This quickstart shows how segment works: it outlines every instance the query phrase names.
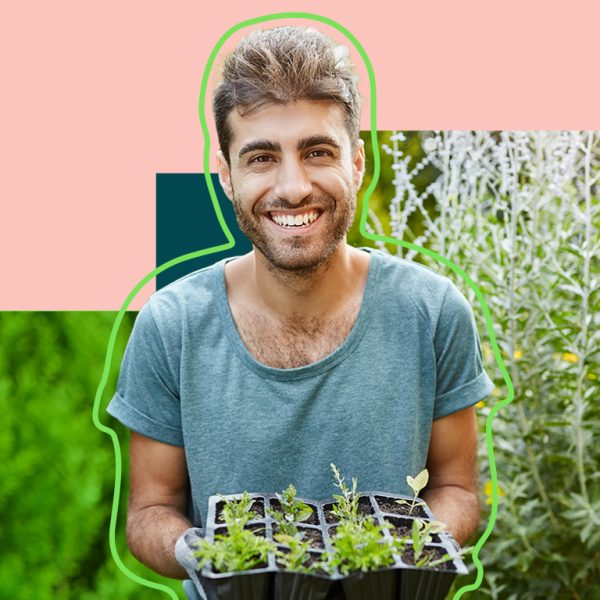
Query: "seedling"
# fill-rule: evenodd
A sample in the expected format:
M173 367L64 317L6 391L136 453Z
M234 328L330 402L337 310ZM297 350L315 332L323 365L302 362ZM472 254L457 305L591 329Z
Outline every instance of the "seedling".
M360 521L349 520L341 522L338 526L335 534L332 538L332 552L327 552L324 568L333 573L337 568L344 575L354 572L361 571L365 572L395 564L394 552L396 548L394 543L384 537L385 526L377 524L373 519L367 518Z
M243 526L249 521L253 519L257 516L256 512L251 510L254 503L254 500L249 496L248 492L244 492L240 499L228 499L223 496L220 496L224 503L222 510L222 515L225 522L229 526L231 526L239 523Z
M336 501L332 508L333 512L338 518L342 522L348 521L357 523L360 519L358 514L359 498L357 491L357 479L352 477L352 489L348 488L347 484L335 464L331 463L330 466L333 472L335 480L335 485L343 494L333 496Z
M233 572L250 570L267 561L269 551L275 551L276 547L274 543L258 535L253 531L245 528L246 523L255 517L256 513L250 510L254 501L245 492L240 499L229 500L223 497L224 505L222 512L227 528L227 533L215 535L214 541L203 539L199 540L196 546L196 556L199 560L199 568L203 567L210 562L214 572Z
M276 541L287 546L290 550L286 551L279 549L276 552L276 556L279 563L285 570L303 573L312 573L318 566L310 562L311 556L309 552L310 543L307 541L302 541L298 535L291 535L279 533L274 536Z
M276 521L278 532L284 535L293 536L298 536L299 534L296 524L306 521L312 516L313 512L312 508L300 500L296 498L296 489L293 484L290 484L287 489L280 494L275 494L281 506L281 510L268 509L268 514Z
M412 536L414 558L415 566L420 567L426 566L431 567L437 566L452 559L447 553L438 558L433 558L428 554L424 552L426 544L432 542L432 535L446 530L446 525L438 521L430 521L426 522L419 519L414 519L412 527ZM467 548L460 553L466 554Z
M423 506L425 502L417 501L418 496L422 489L426 487L429 477L428 470L424 469L414 478L410 476L407 476L407 483L413 491L414 495L412 502L410 504L409 517L416 506ZM405 500L401 499L396 501L396 503L402 505L408 505L409 503Z
M357 490L358 483L356 478L352 478L352 488L349 488L337 467L332 462L331 467L335 480L335 486L341 491L341 495L333 495L336 502L332 509L340 522L332 539L332 552L325 553L324 569L332 572L338 569L343 574L359 571L368 571L395 564L394 552L402 548L404 542L394 537L390 540L385 537L385 530L390 526L378 524L374 519L367 517L363 518L358 515L359 497Z

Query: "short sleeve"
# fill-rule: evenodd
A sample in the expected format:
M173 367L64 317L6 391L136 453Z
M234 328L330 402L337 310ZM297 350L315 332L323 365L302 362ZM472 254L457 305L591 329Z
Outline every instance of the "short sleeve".
M116 392L107 409L109 413L130 429L146 436L171 445L183 446L178 379L173 365L174 357L167 349L153 315L150 304L148 302L138 314L123 358Z
M472 310L468 302L454 285L450 283L444 297L434 337L434 346L436 358L436 392L434 414L432 418L436 419L473 405L488 395L495 388L493 383L483 368L480 342Z

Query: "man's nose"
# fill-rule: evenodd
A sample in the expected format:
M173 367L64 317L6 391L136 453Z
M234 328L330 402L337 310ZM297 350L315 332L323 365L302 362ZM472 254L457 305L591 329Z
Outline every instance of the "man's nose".
M281 200L285 200L293 204L298 204L312 192L312 185L305 168L300 159L294 158L285 158L280 164L274 189L274 195Z

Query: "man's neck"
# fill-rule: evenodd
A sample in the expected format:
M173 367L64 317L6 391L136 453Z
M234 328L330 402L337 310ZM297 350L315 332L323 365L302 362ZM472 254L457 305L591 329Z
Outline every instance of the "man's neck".
M308 272L295 272L273 268L263 255L256 250L229 265L229 269L226 273L230 298L235 303L244 298L244 304L249 303L262 312L283 321L290 318L301 319L326 318L343 310L350 298L355 296L357 291L361 292L368 270L369 254L352 248L342 241L327 262Z

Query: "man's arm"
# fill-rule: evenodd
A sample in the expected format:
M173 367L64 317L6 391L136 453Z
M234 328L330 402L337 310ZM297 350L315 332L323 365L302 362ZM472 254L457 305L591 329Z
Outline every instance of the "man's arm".
M480 516L476 469L477 439L477 426L475 412L475 407L470 407L433 421L427 465L429 473L429 481L423 496L435 517L445 523L457 541L462 545L473 533L477 527Z
M130 445L130 492L128 508L126 533L128 546L135 557L156 572L171 578L184 579L188 577L184 569L180 566L175 557L175 545L177 540L192 524L185 516L188 485L188 476L184 449L154 440L132 431Z

